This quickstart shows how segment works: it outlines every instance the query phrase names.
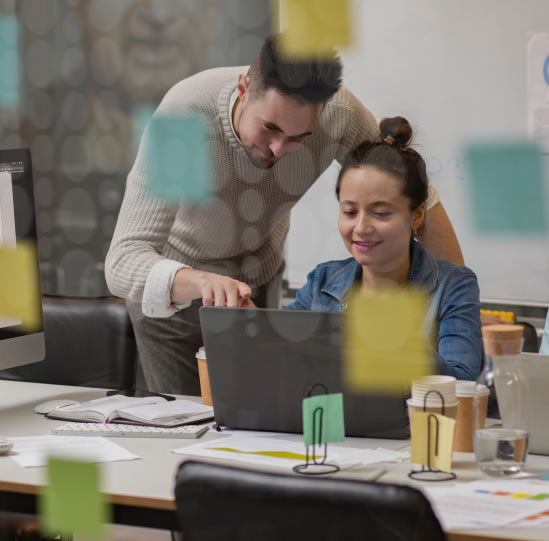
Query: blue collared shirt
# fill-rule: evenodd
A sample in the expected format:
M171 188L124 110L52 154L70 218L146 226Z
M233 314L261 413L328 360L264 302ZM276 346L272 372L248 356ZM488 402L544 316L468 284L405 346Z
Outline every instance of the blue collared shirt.
M435 356L439 366L439 373L453 376L460 380L475 380L480 373L482 358L482 350L479 289L476 275L469 268L434 258L418 242L414 242L411 252L411 264L409 284L421 287L429 296L430 300L425 323L438 338L438 351ZM297 292L296 299L286 309L324 311L344 311L347 307L348 295L353 284L362 277L362 268L353 257L345 260L329 261L321 264L308 274L307 283Z

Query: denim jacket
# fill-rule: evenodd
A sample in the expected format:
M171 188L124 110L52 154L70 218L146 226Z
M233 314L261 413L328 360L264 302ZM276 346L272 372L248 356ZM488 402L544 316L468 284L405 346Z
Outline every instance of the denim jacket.
M414 241L411 248L411 266L409 278L409 285L420 286L430 297L426 320L427 328L433 329L433 336L438 336L438 351L435 356L439 366L439 373L453 376L461 380L473 380L477 378L481 369L482 353L479 289L476 276L471 269L432 257L419 243ZM308 274L307 283L297 293L296 300L286 309L324 311L344 311L347 307L347 297L352 286L362 275L362 268L353 257L345 260L324 262Z

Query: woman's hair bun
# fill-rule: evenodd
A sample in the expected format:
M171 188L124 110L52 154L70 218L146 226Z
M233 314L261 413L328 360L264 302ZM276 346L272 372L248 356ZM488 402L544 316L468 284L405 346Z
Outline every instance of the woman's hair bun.
M398 117L384 118L380 123L380 136L382 141L384 141L389 137L395 141L392 144L402 149L406 149L411 143L413 132L409 123L404 117L396 116Z

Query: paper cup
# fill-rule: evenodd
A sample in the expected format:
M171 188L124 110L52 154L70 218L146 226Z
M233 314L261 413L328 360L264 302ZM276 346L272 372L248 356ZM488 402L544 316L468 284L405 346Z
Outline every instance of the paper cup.
M435 405L428 405L424 409L423 403L414 402L412 398L407 400L408 412L411 419L412 412L419 411L425 411L431 413L443 414L442 409L443 409L441 404ZM445 405L444 410L444 415L451 418L456 419L457 416L459 403L456 400L456 402Z
M426 401L426 406L437 406L444 402L444 404L449 406L456 403L456 390L455 392L456 379L450 376L436 375L432 375L413 381L411 389L412 405L420 404L422 407Z
M522 340L524 328L520 325L502 324L500 325L486 325L481 328L484 351L486 355L510 355L521 353Z
M475 428L474 417L475 392L478 393L478 423L477 430L484 427L487 414L489 390L486 386L477 384L471 381L458 382L456 386L457 399L459 404L456 422L454 445L453 450L461 452L473 452L473 436Z
M204 347L201 347L196 354L196 357L198 365L199 376L202 400L202 404L211 406L213 405L212 401L209 377L208 372L205 349Z

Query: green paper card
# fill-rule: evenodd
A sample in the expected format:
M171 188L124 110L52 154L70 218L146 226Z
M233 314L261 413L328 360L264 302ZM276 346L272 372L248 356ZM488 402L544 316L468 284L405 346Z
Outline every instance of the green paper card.
M41 520L41 528L44 534L52 536L59 533L68 534L78 534L100 538L105 536L105 524L109 521L107 504L99 489L99 468L97 464L56 458L50 458L48 462L48 482L39 501Z
M344 441L345 437L343 405L343 397L341 393L329 394L317 395L303 399L303 404L302 408L303 416L303 429L305 446L309 446L313 445L313 419L314 413L317 408L323 408L322 416L319 409L315 417L315 444L320 444Z
M512 233L522 234L543 233L547 225L544 206L545 202L543 169L540 149L536 144L526 141L519 142L481 143L469 145L465 152L466 163L469 171L468 177L474 225L479 232L502 235Z
M197 114L187 116L155 116L150 120L146 136L146 148L148 187L151 194L155 197L177 203L185 203L191 205L197 205L205 202L210 194L211 186L211 163L209 143L206 131L206 124L203 118Z

